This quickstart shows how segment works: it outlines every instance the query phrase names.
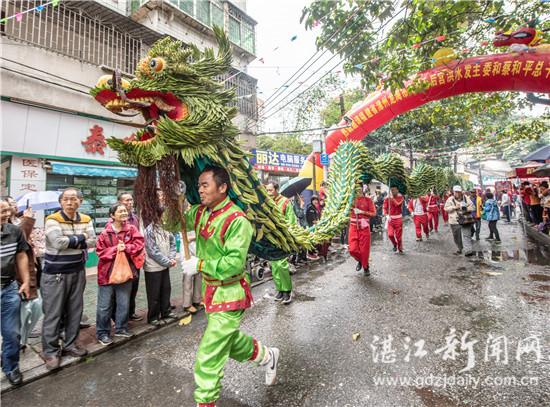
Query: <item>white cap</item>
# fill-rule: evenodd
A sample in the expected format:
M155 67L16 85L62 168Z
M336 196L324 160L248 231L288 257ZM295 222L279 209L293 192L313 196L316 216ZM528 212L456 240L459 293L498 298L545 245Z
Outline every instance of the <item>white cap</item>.
M462 192L462 187L460 185L457 185L453 186L453 192Z

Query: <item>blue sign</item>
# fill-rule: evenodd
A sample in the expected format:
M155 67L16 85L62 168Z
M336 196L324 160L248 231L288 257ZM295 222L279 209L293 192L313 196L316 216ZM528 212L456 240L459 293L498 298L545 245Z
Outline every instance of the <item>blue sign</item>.
M279 172L298 173L302 167L308 156L303 155L279 152L268 150L260 150L252 149L253 156L250 159L250 163L257 169L266 171Z
M320 156L320 161L321 165L326 166L330 165L329 164L329 154L326 153L322 153Z

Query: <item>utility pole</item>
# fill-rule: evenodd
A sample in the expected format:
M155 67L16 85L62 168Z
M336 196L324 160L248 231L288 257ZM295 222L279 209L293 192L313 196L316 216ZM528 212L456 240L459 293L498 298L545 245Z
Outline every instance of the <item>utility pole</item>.
M412 170L414 165L413 162L413 153L412 144L409 144L409 155L410 165L409 165L411 170Z
M480 187L482 191L484 190L483 185L482 171L481 166L481 161L478 161L478 171L479 181Z
M457 173L458 160L457 155L455 152L453 162L454 173Z
M343 93L339 95L339 102L340 106L341 116L342 117L346 114L345 110L344 95Z

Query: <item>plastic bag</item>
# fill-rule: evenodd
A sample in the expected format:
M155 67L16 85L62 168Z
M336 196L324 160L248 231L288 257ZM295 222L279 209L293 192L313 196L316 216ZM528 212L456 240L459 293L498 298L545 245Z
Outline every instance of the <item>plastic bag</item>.
M126 255L124 251L118 251L113 265L109 279L109 284L122 284L132 279L133 277L132 269L131 268Z

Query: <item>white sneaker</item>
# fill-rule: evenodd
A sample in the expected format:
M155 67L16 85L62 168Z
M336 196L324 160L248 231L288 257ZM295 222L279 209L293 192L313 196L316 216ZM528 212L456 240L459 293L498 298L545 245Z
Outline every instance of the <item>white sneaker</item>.
M280 353L279 349L274 347L269 349L270 358L266 366L266 373L265 377L267 386L273 386L276 382L277 367Z

